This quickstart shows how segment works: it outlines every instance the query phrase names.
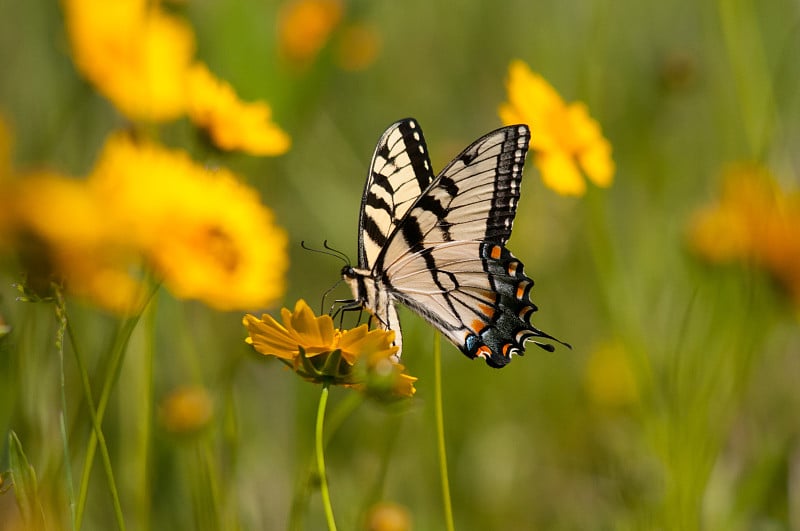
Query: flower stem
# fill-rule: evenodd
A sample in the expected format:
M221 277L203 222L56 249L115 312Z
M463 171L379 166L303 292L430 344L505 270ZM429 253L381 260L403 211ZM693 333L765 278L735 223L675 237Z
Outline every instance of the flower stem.
M59 416L59 427L63 446L67 493L71 521L71 525L70 529L74 531L76 522L75 515L76 505L72 469L69 446L69 440L65 423L65 419L67 410L65 372L64 365L64 340L66 332L68 320L64 298L60 286L55 286L56 302L56 315L59 324L56 343L59 356L60 396L60 404L61 410Z
M66 322L67 331L75 357L78 370L80 374L93 429L91 440L95 441L95 445L99 443L104 470L106 474L118 528L122 531L126 529L118 492L117 490L107 446L102 430L102 411L95 407L87 370L76 344L75 335L69 321ZM94 455L92 450L91 457L87 456L84 465L84 473L76 509L75 524L76 529L80 529L88 490L88 475ZM96 446L89 445L92 449Z
M328 487L324 459L324 447L323 428L324 418L329 391L328 384L324 384L319 402L316 421L315 438L315 447L322 499L327 523L329 531L335 531L336 527Z
M316 450L314 449L310 454L295 488L287 529L291 531L298 531L305 528L303 524L303 516L311 491L312 480L316 478ZM338 430L346 419L362 404L364 399L362 393L347 393L343 400L339 401L331 413L327 415L327 429L324 436L323 445L327 444Z
M451 531L455 529L452 509L448 474L444 428L442 390L441 346L440 341L440 335L437 329L434 333L434 368L435 408L438 448L443 504L445 514L446 530Z
M126 319L120 326L110 351L110 360L107 366L101 395L96 410L91 402L91 389L85 367L81 369L84 389L87 398L94 428L90 435L86 450L76 511L76 529L81 530L83 514L88 495L89 481L98 441L101 445L101 454L106 454L104 460L109 462L106 468L107 475L111 473L110 462L107 458L107 450L101 429L106 408L110 399L111 393L119 377L126 350L132 334L144 310L152 299L159 288L160 284L155 282L145 300L141 311ZM83 364L75 348L75 338L67 321L67 328L78 362ZM118 500L114 503L118 524L122 523L122 530L125 524L120 519L122 510L117 510ZM111 480L112 498L116 494Z
M140 377L144 388L141 401L141 411L136 448L137 488L135 505L138 513L138 526L141 531L149 531L151 527L151 502L152 490L151 486L152 472L152 430L154 415L154 405L153 401L154 379L155 337L157 310L157 300L153 299L144 310L145 314L143 323L146 337L142 361L140 368Z

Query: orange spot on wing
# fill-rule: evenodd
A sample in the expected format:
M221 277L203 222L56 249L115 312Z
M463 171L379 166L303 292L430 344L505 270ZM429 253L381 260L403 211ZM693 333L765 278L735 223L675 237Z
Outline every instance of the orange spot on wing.
M503 345L502 349L502 353L505 357L509 357L509 349L511 348L511 344L507 343Z
M499 259L501 255L502 251L501 247L499 246L493 246L490 253L491 258L495 259Z
M477 349L476 354L477 357L482 357L484 358L491 357L491 351L488 346L482 345Z
M518 262L510 262L508 265L507 271L510 276L515 276L517 270Z
M482 313L491 319L493 316L495 311L494 307L488 305L480 304L478 306Z
M471 328L475 334L479 334L483 329L485 327L485 323L479 319L475 319L471 324Z
M516 298L519 300L523 299L524 297L527 286L527 282L522 282L518 284L516 294Z

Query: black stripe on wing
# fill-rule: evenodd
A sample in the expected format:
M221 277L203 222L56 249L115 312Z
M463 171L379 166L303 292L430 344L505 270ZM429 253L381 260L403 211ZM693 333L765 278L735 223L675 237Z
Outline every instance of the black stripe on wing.
M526 125L516 125L498 129L480 138L466 149L448 165L421 195L398 225L398 230L389 235L373 264L375 272L390 268L405 255L448 241L472 241L504 244L510 235L520 191L521 176L530 135Z
M441 172L437 185L442 182L453 199L450 205L450 215L443 223L451 223L459 219L465 222L485 219L486 225L481 240L504 245L510 236L520 193L521 177L530 138L528 126L520 124L501 128L485 135L467 148ZM488 212L485 212L483 189L487 182L492 183L492 197ZM467 219L469 210L475 208L477 216Z
M393 124L384 132L375 149L362 199L359 221L359 268L371 269L383 247L409 209L434 178L423 134L417 122L412 119L404 119Z

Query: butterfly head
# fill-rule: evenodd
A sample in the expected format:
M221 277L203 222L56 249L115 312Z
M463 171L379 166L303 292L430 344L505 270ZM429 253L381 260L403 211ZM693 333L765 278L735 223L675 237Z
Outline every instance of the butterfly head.
M345 265L341 271L342 277L351 289L355 300L369 304L372 300L368 295L368 285L375 285L374 281L369 283L368 280L372 274L370 270L354 268L350 265Z
M357 275L354 268L348 264L342 267L341 273L342 277L346 280L356 279Z

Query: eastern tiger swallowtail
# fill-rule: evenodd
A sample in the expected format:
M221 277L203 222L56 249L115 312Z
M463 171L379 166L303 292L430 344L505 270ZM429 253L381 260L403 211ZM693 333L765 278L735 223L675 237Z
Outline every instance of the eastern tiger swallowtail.
M355 295L349 308L361 307L369 310L383 329L396 331L395 344L403 348L396 303L403 303L438 329L469 358L481 357L492 367L504 367L511 359L512 354L523 354L526 340L537 338L559 341L531 324L531 316L537 309L529 298L533 280L524 274L523 264L504 246L511 234L530 134L526 124L503 127L483 136L467 148L434 177L422 132L415 119L404 119L390 125L380 138L373 156L361 203L358 244L358 268L346 265L341 273ZM553 345L534 340L544 350L553 351Z

